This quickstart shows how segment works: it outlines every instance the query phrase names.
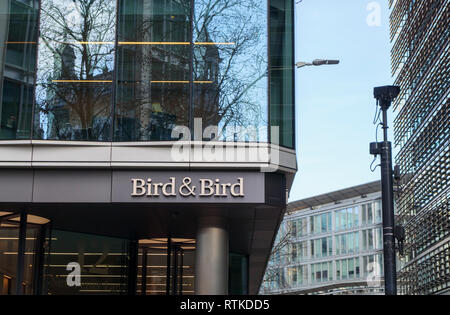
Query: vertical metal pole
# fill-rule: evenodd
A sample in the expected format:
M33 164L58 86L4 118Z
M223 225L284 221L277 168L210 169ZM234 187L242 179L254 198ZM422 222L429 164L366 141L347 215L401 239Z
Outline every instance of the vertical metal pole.
M16 287L16 295L23 295L23 285L24 273L25 251L26 245L27 215L26 211L22 211L20 217L19 233L18 248L17 266Z
M136 293L137 277L137 272L138 250L138 241L132 239L129 243L129 264L128 269L129 267L128 277L129 275L128 282L128 295L135 295Z
M173 255L173 266L172 285L172 291L173 295L177 295L178 274L178 246L174 246Z
M180 250L180 277L179 286L179 294L180 296L183 295L183 269L184 263L183 259L184 251L180 246L179 250Z
M166 295L170 295L170 284L171 266L171 247L172 247L171 243L171 239L169 236L167 246L167 259L166 278Z
M146 289L147 271L147 248L145 247L143 247L142 269L141 276L142 274L141 283L141 295L146 295Z
M394 213L393 190L393 179L392 156L392 146L391 142L387 141L387 131L388 127L387 122L387 110L389 107L390 103L386 104L381 103L381 107L383 114L383 120L384 140L381 147L381 170L382 192L383 225L384 272L385 286L385 295L397 295L396 274L396 264L395 245L394 228L395 222Z
M36 242L36 247L34 263L33 270L33 287L34 295L42 295L43 284L44 270L45 249L45 245L46 235L48 228L48 224L40 226L39 236Z

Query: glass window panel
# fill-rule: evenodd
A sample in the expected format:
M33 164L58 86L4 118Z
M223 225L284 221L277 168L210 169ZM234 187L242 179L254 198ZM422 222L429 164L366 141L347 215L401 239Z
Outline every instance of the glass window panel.
M339 237L337 236L335 236L335 254L338 255L340 254Z
M341 278L341 261L336 261L336 280L340 280Z
M367 207L366 205L362 205L362 224L367 224Z
M328 267L328 263L322 263L322 281L326 282L327 280L328 282L328 274L329 276Z
M373 211L372 204L368 204L367 207L367 220L368 222L366 223L370 224L374 223L373 218Z
M270 102L270 114L271 126L279 126L279 144L291 148L295 147L293 132L295 128L294 123L294 98L292 93L294 80L293 79L294 75L293 36L293 29L294 25L293 16L293 8L294 2L286 0L270 0L270 26L271 76L270 93L271 97Z
M360 276L360 265L359 258L355 258L355 269L356 277L359 278Z
M326 232L327 230L327 214L322 214L320 220L321 218L321 230L322 232Z
M314 229L315 233L320 233L321 231L321 227L320 216L315 216L314 219Z
M327 231L332 231L332 214L331 212L327 214L327 221L328 227Z
M331 256L332 256L332 238L330 237L328 237L328 255Z
M83 140L106 141L110 140L111 113L113 89L113 77L115 46L116 1L112 0L79 1L61 0L41 0L40 30L36 92L35 127L34 137L38 139L67 140Z
M355 252L359 252L359 232L355 232L354 236L355 244Z
M375 223L381 223L382 221L382 211L381 202L378 201L374 203L375 211L376 215L375 219Z
M342 279L347 279L348 275L348 261L346 260L342 260Z
M29 0L25 1L14 0L8 1L2 0L0 3L0 140L5 140L26 139L31 137L31 122L32 118L33 90L35 79L35 67L38 27L38 11L39 5L38 1L33 1Z
M268 40L267 27L267 1L259 0L224 1L196 0L193 25L194 31L193 75L194 79L193 90L194 116L202 118L203 128L213 127L217 128L215 133L220 140L235 141L267 142L268 118L268 69L267 44ZM207 140L211 139L210 135L203 135Z
M55 230L53 230L47 269L44 280L48 287L48 293L52 295L65 295L80 294L84 295L95 294L127 294L128 256L128 241L129 240ZM81 287L74 286L69 287L66 282L66 278L59 275L67 275L66 267L70 262L75 262L79 264L81 268Z
M374 243L373 234L374 230L368 230L368 249L370 250L374 249Z
M349 259L348 262L348 277L349 279L353 279L355 276L355 272L354 259Z
M119 10L118 43L115 127L114 136L117 141L153 141L172 140L172 132L175 126L189 126L190 94L191 41L190 28L191 0L121 0Z
M352 232L351 234L346 235L348 247L348 253L353 253L354 251L354 240Z
M328 252L327 247L328 243L327 245L327 238L323 238L321 241L322 243L322 256L327 256Z

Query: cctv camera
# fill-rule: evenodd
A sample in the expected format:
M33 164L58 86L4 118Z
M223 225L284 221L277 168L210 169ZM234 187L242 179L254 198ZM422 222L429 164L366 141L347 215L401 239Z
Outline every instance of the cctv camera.
M400 87L398 86L381 86L383 87L378 87L374 88L374 96L377 100L387 102L391 102L399 95L400 91Z

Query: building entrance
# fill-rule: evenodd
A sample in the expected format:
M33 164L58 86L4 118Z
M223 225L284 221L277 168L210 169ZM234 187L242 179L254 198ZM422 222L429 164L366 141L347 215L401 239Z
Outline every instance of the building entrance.
M37 216L24 213L17 213L5 211L0 211L0 279L1 283L0 292L1 295L22 295L41 294L42 286L42 271L44 264L44 250L48 237L48 226L49 220Z
M139 240L137 294L146 295L193 295L195 292L194 284L195 276L195 253L196 243L194 239L174 238L163 238L159 239Z

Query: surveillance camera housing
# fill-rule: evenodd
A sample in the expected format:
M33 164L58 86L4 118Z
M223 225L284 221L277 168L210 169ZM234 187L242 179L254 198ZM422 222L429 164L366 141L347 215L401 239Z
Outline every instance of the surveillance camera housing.
M378 87L374 88L374 96L377 100L385 102L392 102L400 93L400 87L398 86L381 86L383 87Z

